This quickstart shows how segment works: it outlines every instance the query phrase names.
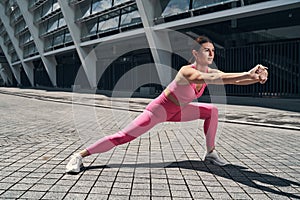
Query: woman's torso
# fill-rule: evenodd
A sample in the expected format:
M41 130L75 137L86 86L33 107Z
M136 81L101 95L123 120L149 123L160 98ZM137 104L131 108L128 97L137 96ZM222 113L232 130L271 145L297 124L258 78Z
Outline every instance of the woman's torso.
M178 84L177 80L176 79L172 81L165 90L164 92L167 98L177 105L184 105L191 102L195 99L199 98L203 93L206 86L206 84L198 84L192 83L182 84ZM193 64L191 67L195 68L195 66Z

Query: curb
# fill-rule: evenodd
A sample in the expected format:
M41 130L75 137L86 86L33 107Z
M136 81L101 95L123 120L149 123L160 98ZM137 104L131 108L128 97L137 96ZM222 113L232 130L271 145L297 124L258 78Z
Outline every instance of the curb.
M31 94L30 95L16 92L16 93L0 90L0 94L4 94L9 95L22 97L26 98L30 98L38 100L45 101L60 103L69 104L79 105L93 107L111 109L118 110L122 110L134 112L139 113L143 111L138 109L123 108L125 107L110 106L95 104L80 103L61 98L55 98L47 96L42 96ZM244 125L248 125L264 127L275 128L281 129L292 130L300 131L300 127L295 127L279 125L269 124L265 123L251 122L242 121L234 120L228 120L224 119L226 120L219 120L220 122L236 124ZM121 102L123 101L118 101Z

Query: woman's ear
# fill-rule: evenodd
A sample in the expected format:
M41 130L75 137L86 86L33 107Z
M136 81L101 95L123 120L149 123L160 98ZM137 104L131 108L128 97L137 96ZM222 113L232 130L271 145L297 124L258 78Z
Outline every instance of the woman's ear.
M192 53L195 58L198 56L198 52L196 50L192 50Z

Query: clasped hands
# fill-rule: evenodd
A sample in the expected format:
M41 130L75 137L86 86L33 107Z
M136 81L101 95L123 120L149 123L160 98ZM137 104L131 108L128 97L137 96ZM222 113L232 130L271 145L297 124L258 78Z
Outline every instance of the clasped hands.
M260 64L257 65L249 71L250 74L252 79L257 80L259 80L260 83L263 84L267 81L268 77L268 72L267 70L268 68Z

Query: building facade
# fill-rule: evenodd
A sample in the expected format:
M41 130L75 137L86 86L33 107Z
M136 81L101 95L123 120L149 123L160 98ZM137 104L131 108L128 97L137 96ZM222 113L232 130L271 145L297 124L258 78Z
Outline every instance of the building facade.
M61 89L90 88L98 92L110 94L114 91L127 91L131 94L154 95L160 92L171 80L178 69L189 62L192 39L200 35L206 35L214 41L216 49L215 67L227 72L240 71L246 71L255 65L259 63L269 67L270 76L269 80L265 85L237 86L225 86L226 95L290 97L300 97L300 0L137 0L2 0L0 4L0 65L1 85L39 88L43 87Z

